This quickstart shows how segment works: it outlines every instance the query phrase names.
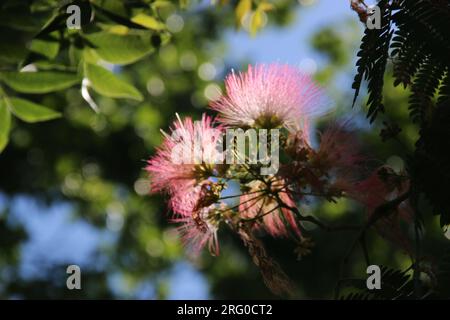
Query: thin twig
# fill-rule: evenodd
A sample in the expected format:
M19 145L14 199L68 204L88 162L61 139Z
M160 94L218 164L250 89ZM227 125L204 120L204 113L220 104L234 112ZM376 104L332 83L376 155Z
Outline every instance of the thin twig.
M401 203L409 198L411 194L410 189L404 193L396 198L381 205L376 208L373 213L369 218L367 222L360 230L356 238L352 243L341 264L340 278L343 278L343 275L345 268L347 265L350 257L358 243L362 243L361 240L365 238L365 235L368 229L381 219L390 215Z
M236 195L227 196L219 198L218 200L224 200L233 198L240 197L244 195L250 195L252 194L265 192L267 190L258 190L256 191L243 193Z
M252 222L257 220L281 208L280 206L276 206L276 207L262 214L258 214L258 215L252 218L242 218L241 221L246 222Z
M312 216L306 216L302 215L298 209L298 208L287 205L278 197L279 203L281 201L280 206L292 211L297 217L300 221L303 221L310 222L316 225L322 229L326 231L332 232L337 231L359 230L362 226L352 225L347 225L331 226L324 223L316 218Z

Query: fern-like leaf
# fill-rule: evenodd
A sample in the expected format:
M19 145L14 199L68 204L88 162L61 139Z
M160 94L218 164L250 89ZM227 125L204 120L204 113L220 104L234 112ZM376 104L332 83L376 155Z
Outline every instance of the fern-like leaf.
M378 4L381 10L382 16L381 29L366 29L361 44L360 49L357 55L359 58L356 64L357 70L352 87L355 91L352 105L354 105L358 96L363 79L368 80L368 90L369 94L368 103L369 110L367 115L371 122L375 120L378 112L385 110L382 101L382 93L384 82L384 74L389 54L389 46L393 31L391 29L391 11L388 0L381 0Z

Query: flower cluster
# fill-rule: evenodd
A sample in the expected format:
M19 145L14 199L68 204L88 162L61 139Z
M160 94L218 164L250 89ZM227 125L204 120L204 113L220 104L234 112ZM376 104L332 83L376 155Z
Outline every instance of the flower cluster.
M180 223L179 230L187 246L197 253L206 245L212 254L219 254L217 232L222 225L226 225L239 234L259 267L267 270L265 279L270 288L270 278L277 274L279 279L286 279L281 271L274 270L277 263L257 255L267 256L254 236L255 233L265 233L274 237L292 237L300 244L308 241L303 225L304 221L312 222L323 227L323 223L310 215L304 215L298 204L305 203L312 197L320 197L330 202L340 197L349 197L366 205L369 218L377 207L405 190L408 186L404 184L396 184L390 179L382 179L378 171L364 178L365 158L361 153L358 140L349 121L337 122L327 126L316 145L310 140L310 130L315 119L327 111L328 100L322 89L315 84L312 79L296 68L286 65L272 64L266 65L249 66L247 71L242 73L230 72L225 81L226 93L211 104L211 108L219 113L215 119L204 114L201 120L195 122L189 117L182 120L178 117L169 133L164 133L164 141L146 168L150 176L152 192L165 192L169 197L169 206L174 215L172 221ZM267 144L276 152L279 169L269 174L262 174L260 169L268 158L261 143L237 151L237 136L223 140L228 129L251 130L267 135L268 130L276 130L279 141L271 141ZM408 219L407 203L403 202L393 209L399 212L389 220L385 217L376 224L388 239L401 242L401 247L407 250L408 244L399 227L398 219ZM231 163L224 161L225 153L236 155L241 161ZM220 149L225 143L231 142L224 154ZM252 143L251 134L244 134L244 140ZM252 161L257 153L260 163Z

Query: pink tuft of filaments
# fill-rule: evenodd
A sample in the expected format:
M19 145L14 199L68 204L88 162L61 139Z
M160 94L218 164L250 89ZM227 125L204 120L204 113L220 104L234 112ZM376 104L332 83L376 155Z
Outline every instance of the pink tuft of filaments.
M251 188L249 193L245 193L240 196L240 200L239 211L242 217L249 219L255 219L255 229L263 228L269 234L274 237L286 237L291 234L287 226L301 239L301 231L293 213L290 209L284 207L280 207L278 202L272 197L263 192L264 188L261 181L254 181L250 183ZM282 203L288 207L296 207L295 202L289 192L284 186L284 181L281 180L273 183L272 190L277 193ZM258 192L259 189L262 193Z
M246 72L232 72L226 77L225 82L226 93L217 100L211 103L211 107L220 113L220 120L226 125L242 127L262 127L266 129L271 129L263 126L269 122L279 126L283 126L293 131L300 130L307 132L309 128L311 117L323 114L328 104L328 100L322 89L314 83L310 76L304 73L298 68L283 64L275 64L266 65L262 64L254 66L249 65Z
M174 123L171 129L171 134L164 133L164 140L161 146L156 150L156 155L149 160L146 169L150 177L150 186L152 192L164 192L168 193L170 197L169 204L174 213L186 216L192 213L198 201L201 194L201 186L208 183L208 162L213 163L213 158L216 153L216 142L220 141L222 126L213 127L214 121L210 116L203 115L201 121L194 122L192 118L188 117L182 120L179 117ZM196 159L197 155L194 150L200 146L203 159Z

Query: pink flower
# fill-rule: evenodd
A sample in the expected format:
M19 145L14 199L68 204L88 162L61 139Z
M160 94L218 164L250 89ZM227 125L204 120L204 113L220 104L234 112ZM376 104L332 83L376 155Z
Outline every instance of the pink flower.
M361 153L361 150L359 142L356 137L355 133L349 128L350 124L347 120L346 122L336 123L328 127L320 137L320 145L315 157L316 160L320 162L320 164L326 168L338 171L342 174L351 171L355 171L358 165L364 158Z
M347 120L343 122L335 123L328 127L320 137L320 144L318 150L311 157L311 164L315 172L321 172L324 177L326 177L328 191L333 195L345 194L345 192L352 189L360 177L363 171L362 163L365 158L362 154L361 150L361 146L354 132L350 128L350 124Z
M220 205L213 204L208 207L201 208L199 211L194 212L192 216L186 216L179 218L173 219L172 222L181 223L177 230L181 234L182 240L185 245L193 254L198 255L203 248L207 245L211 254L217 256L219 253L219 245L217 237L218 225L220 220L214 215L224 208Z
M169 208L175 213L187 217L191 216L194 211L198 208L203 196L202 189L202 185L207 183L207 181L203 181L198 183L198 185L190 186L186 183L187 186L186 189L181 189L175 190L171 192L171 197L169 201Z
M348 194L353 198L365 205L369 216L372 216L376 208L398 197L408 190L409 183L397 175L391 168L385 166L378 169L366 179L356 184L353 189L354 190ZM410 224L412 220L412 211L408 200L404 200L397 208L394 212L389 213L375 224L375 228L380 235L398 246L408 253L412 252L410 240L401 227L401 223Z
M209 183L208 178L214 173L214 157L217 156L216 147L221 138L221 133L222 127L213 128L213 118L203 115L201 121L193 122L191 118L187 118L182 121L179 117L171 129L171 135L164 133L165 138L161 146L157 150L156 155L149 160L146 169L150 176L151 192L157 192L164 191L170 195L169 205L174 212L186 216L192 213L200 199L202 186Z
M321 195L330 200L337 197L344 195L347 190L351 190L354 186L363 170L361 165L363 158L360 146L353 131L349 129L350 125L346 120L345 122L336 123L328 127L320 137L320 144L317 150L313 149L301 132L291 133L289 134L286 145L286 152L291 157L291 161L282 167L281 174L285 180L289 182L293 190L299 195L310 193L317 195Z
M246 73L230 73L225 80L226 94L211 104L212 108L220 112L220 120L224 123L232 126L264 128L268 129L283 126L289 129L308 131L309 123L311 116L323 113L327 100L321 90L308 75L304 74L298 69L288 65L272 64L268 65L257 65L253 68L250 64Z
M301 237L301 233L292 211L286 208L279 207L279 204L276 199L268 195L265 191L267 187L263 182L255 180L249 183L250 188L249 192L242 195L240 199L239 211L242 217L248 219L253 219L260 216L260 221L255 220L257 228L262 227L271 235L275 237L288 236L290 232L287 227L288 225L295 234ZM296 204L284 186L284 184L282 180L272 183L272 191L277 192L281 201L286 205L290 207L296 207Z

